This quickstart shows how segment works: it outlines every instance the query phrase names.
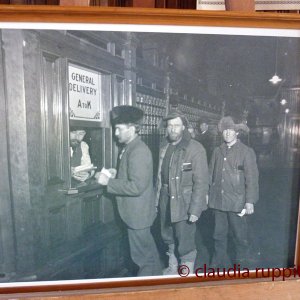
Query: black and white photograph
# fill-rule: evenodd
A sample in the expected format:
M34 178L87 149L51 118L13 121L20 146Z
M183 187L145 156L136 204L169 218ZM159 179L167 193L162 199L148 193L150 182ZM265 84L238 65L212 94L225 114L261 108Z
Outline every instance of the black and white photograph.
M108 279L151 277L174 278L199 275L217 269L223 272L229 269L250 270L294 267L299 205L300 129L300 30L224 27L138 26L73 26L67 25L56 28L1 27L0 32L0 129L2 140L0 148L2 174L0 184L0 283Z

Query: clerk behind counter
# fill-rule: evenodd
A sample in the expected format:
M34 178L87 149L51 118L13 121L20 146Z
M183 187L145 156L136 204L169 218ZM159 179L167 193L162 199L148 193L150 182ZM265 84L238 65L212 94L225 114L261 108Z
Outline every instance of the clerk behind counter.
M75 128L70 128L70 154L71 174L74 179L78 181L83 182L92 177L95 173L93 164L91 163L91 159L89 153L89 147L87 143L83 139L86 134L86 130Z

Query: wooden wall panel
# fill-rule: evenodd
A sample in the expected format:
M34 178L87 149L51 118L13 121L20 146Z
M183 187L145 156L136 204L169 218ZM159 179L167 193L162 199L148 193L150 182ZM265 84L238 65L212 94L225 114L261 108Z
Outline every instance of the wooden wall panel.
M42 93L41 90L42 76L40 53L38 36L30 31L23 31L24 37L23 45L24 65L24 72L26 75L24 79L25 95L27 105L26 106L26 113L28 117L26 119L28 133L27 138L29 151L28 152L28 167L31 201L32 205L37 204L44 193L44 184L45 180L44 176L44 168L41 168L44 157L42 138L42 118L41 114L42 108L41 98ZM34 223L34 227L38 226Z
M77 198L74 197L73 201L69 201L67 207L67 232L68 240L70 241L78 239L82 235L83 231L83 227L82 223L83 223L82 217L80 217L82 214L82 204L81 199Z
M9 163L10 159L8 150L8 146L7 107L5 92L5 88L3 68L0 68L0 134L1 138L0 149L1 174L0 187L0 237L1 253L0 272L2 277L9 278L11 273L13 273L14 269L15 248L14 247L13 231L11 199L10 186L11 183L9 179ZM0 62L3 63L4 59L2 53L2 46L0 49ZM0 42L1 38L1 32L0 35Z
M60 93L60 61L58 56L50 55L44 52L43 57L43 100L43 113L42 120L43 118L44 145L46 156L46 173L47 175L46 182L50 182L57 179L64 180L64 176L63 172L64 168L63 149L62 123L63 118L62 113L62 99Z
M13 220L14 236L16 243L16 258L15 262L19 272L30 272L33 266L33 236L32 207L30 191L28 159L27 121L26 108L31 103L26 103L24 84L25 76L24 72L23 41L23 35L21 30L2 30L2 36L4 56L4 61L3 65L5 74L7 110L7 125L9 129L7 138L10 156L10 169L11 199L13 210Z
M95 225L99 224L100 220L100 202L99 197L101 196L94 196L90 197L86 197L83 199L82 208L83 226L83 230L86 231L88 230Z
M63 206L55 207L49 210L48 214L49 226L49 231L50 247L53 248L66 241L67 237L66 227L67 225L66 221L67 219L67 213L65 205L61 205Z

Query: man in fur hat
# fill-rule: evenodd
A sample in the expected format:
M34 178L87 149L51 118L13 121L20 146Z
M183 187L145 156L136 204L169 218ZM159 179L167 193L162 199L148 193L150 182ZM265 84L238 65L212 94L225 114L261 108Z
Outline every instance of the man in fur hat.
M139 266L138 276L142 276L161 275L161 266L158 251L154 240L150 230L156 216L156 212L155 197L153 183L153 164L151 151L138 135L140 129L143 116L143 111L137 107L127 106L117 106L112 109L112 121L116 138L123 147L119 157L117 170L110 169L111 176L108 176L101 172L98 175L98 183L107 187L107 192L116 196L117 204L119 213L127 228L130 248L130 254L133 261Z
M206 199L206 195L208 191L208 171L206 154L203 146L192 138L188 131L188 123L186 118L180 111L172 111L164 119L167 135L167 144L162 147L160 151L157 185L157 199L160 211L162 239L168 247L167 255L169 256L168 266L163 272L164 275L173 275L178 274L178 260L181 265L186 265L193 273L195 259L197 254L195 241L196 223L202 212L207 208Z
M246 267L249 253L249 243L247 237L247 216L254 213L254 205L258 200L258 171L255 154L253 150L241 142L238 138L239 130L248 133L249 129L245 123L235 124L232 117L227 116L222 118L218 124L218 128L223 137L224 143L215 149L212 155L209 167L210 177L210 189L208 206L213 209L215 224L214 232L213 236L214 240L214 253L212 258L211 267L232 267L232 264L227 253L227 243L229 230L233 234L236 255L235 263Z

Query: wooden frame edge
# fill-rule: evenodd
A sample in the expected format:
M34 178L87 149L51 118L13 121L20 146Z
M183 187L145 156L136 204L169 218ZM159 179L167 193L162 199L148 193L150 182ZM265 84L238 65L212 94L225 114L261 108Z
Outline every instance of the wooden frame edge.
M128 8L100 7L102 8L90 7L30 6L0 5L0 22L24 22L75 23L98 24L131 24L142 25L205 26L266 28L275 29L300 29L300 15L270 13L248 13L186 10L162 9ZM200 280L194 277L184 278L179 277L177 278L167 278L135 280L129 280L105 282L76 283L50 284L26 286L0 287L0 294L25 293L50 292L58 291L91 290L103 289L103 291L118 288L148 287L152 286L156 288L167 286L175 286L188 285L197 286L201 283L209 283L210 285L225 284L236 278L222 280L218 279ZM300 210L299 206L295 256L295 266L300 269L300 222L299 218ZM238 280L239 283L249 283L247 279ZM254 277L249 281L255 282L254 278L258 278L259 282L263 282L259 277ZM279 272L285 272L282 268Z
M257 12L253 13L213 11L186 10L174 9L131 8L109 7L78 7L48 6L28 5L24 6L18 5L0 5L0 22L29 22L70 23L74 22L78 23L101 24L123 24L152 25L161 25L210 26L266 28L296 29L300 28L299 16L294 14L266 13Z

